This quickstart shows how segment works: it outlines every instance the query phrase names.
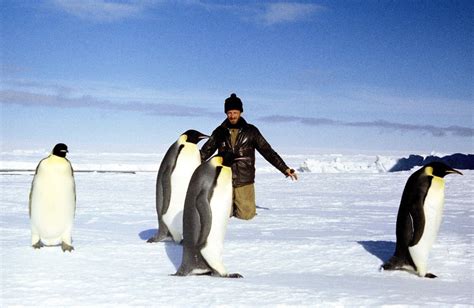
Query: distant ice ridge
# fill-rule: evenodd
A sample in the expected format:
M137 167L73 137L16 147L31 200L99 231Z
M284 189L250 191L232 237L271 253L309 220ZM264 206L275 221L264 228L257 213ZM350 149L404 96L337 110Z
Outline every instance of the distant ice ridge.
M308 159L303 162L297 170L297 171L301 172L324 173L379 173L388 172L397 162L396 158L381 156L376 156L358 155L354 156L332 155L325 155L320 158L314 159Z
M432 154L426 157L418 155L411 155L407 158L402 158L398 160L396 165L392 167L389 171L393 172L400 171L411 170L413 167L425 165L431 162L438 161L444 162L450 167L463 170L467 169L474 170L474 154L466 154L456 153L456 154L441 156L443 155L436 155L432 153Z
M297 170L300 172L323 173L381 173L386 172L409 171L420 167L434 161L441 161L454 168L463 170L468 169L474 169L474 155L470 154L464 154L458 153L450 155L436 155L433 153L427 156L411 154L406 158L398 158L394 156L390 157L385 156L351 155L347 156L339 155L323 155L320 157L306 159Z
M397 155L339 154L313 154L281 155L289 167L295 168L298 172L321 173L381 173L399 171L408 171L435 160L441 160L454 168L461 169L474 169L474 154L456 154L445 156L438 154L432 153L428 156L410 155L406 158L401 158ZM80 172L157 172L164 154L151 153L147 154L141 153L100 153L72 152L67 157L71 162L75 171ZM22 151L0 152L0 171L4 172L17 171L34 171L40 160L50 154L45 149L37 151ZM256 173L278 173L279 171L257 154L256 161Z

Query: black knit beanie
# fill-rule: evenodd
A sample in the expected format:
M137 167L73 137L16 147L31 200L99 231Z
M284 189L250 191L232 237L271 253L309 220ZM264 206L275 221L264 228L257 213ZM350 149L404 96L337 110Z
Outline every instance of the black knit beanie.
M238 110L241 112L243 112L243 106L241 101L240 98L237 97L235 93L232 93L229 98L228 97L225 101L225 113L226 113L230 110Z

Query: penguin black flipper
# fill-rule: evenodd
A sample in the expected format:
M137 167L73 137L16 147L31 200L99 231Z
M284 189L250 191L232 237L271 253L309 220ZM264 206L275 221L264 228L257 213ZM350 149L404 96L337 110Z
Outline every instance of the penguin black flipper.
M419 179L419 184L420 188L415 196L414 200L412 202L413 206L411 209L410 214L412 218L413 224L413 237L409 246L413 246L417 244L422 237L425 226L425 217L424 210L423 206L430 186L433 178L432 176L427 176Z
M162 206L161 215L165 214L168 210L169 204L170 204L171 194L171 189L163 189L166 187L171 187L171 175L173 172L176 166L177 159L180 153L184 146L185 145L176 146L178 145L174 146L177 148L176 154L173 154L175 157L171 164L166 166L162 179L162 189L163 193L162 200Z
M158 219L158 230L155 235L147 240L148 243L158 242L164 239L170 235L169 231L166 225L163 221L162 217L167 211L169 206L171 195L171 189L165 189L165 187L171 187L171 174L174 169L176 165L176 159L171 159L171 157L177 157L183 146L182 144L180 147L176 141L168 150L165 155L160 166L157 177L156 188L156 208Z
M163 218L163 210L166 198L166 195L168 195L168 204L169 202L169 193L166 193L164 189L163 190L163 185L166 185L166 178L165 174L169 173L168 170L168 166L161 166L158 174L156 188L156 208L158 219L158 232L146 241L149 243L158 242L164 239L169 236L169 231L166 225L163 221L162 216Z
M205 244L210 232L212 224L212 213L209 202L209 192L204 190L200 194L196 200L196 208L199 215L200 225L200 229L196 243L195 243L197 247L204 247Z
M183 227L183 247L194 247L198 243L200 235L201 229L201 221L199 212L196 206L196 198L193 200L191 200L190 195L187 195L184 211L183 218L183 224L187 226L186 230ZM192 186L188 189L192 190Z
M413 229L411 240L409 244L410 247L416 245L422 237L425 225L425 215L422 207L415 207L410 213L410 218L412 225L412 231Z

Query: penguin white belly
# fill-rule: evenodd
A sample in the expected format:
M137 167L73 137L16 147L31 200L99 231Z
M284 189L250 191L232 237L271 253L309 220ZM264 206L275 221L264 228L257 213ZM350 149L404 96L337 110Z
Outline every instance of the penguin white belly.
M176 164L171 176L171 193L169 206L166 213L163 216L163 220L171 234L175 242L180 242L183 237L183 218L184 202L191 177L196 168L200 165L201 161L199 150L196 144L186 143L180 152L176 162Z
M224 240L233 202L232 197L232 173L230 167L223 167L217 180L210 203L212 214L212 225L205 245L201 252L202 255L211 268L218 272L222 276L227 276L227 271L223 263L223 259L222 257Z
M36 243L40 240L47 245L55 245L59 244L63 241L70 245L71 243L71 233L75 209L75 186L72 172L69 163L62 158L50 157L42 162L34 178L31 193L31 216L32 238L32 244Z
M427 262L430 251L438 233L442 218L444 203L444 180L438 177L434 177L428 192L426 196L423 208L425 217L425 225L422 236L417 245L408 248L413 261L416 265L419 276L424 277L427 272Z

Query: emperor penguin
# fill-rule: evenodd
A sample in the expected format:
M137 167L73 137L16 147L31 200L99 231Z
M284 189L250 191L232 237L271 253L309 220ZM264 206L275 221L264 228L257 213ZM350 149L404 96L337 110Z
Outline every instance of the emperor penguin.
M44 246L61 245L62 250L71 252L73 249L71 236L76 206L76 194L73 167L66 157L68 150L66 144L60 143L53 148L52 154L40 161L38 165L32 182L29 200L29 214L31 222L31 240L33 248L38 249Z
M158 172L156 184L156 210L158 218L158 230L155 235L148 239L149 243L161 241L171 235L174 241L178 243L182 242L182 225L184 202L189 182L194 171L201 163L201 157L197 144L200 140L210 137L200 132L195 130L188 130L179 136L177 141L170 146L165 155L162 161Z
M240 273L229 274L224 266L222 258L223 248L223 243L232 206L232 172L230 167L235 158L231 152L218 154L200 165L192 176L186 196L183 221L183 253L182 264L174 275L179 276L210 274L214 276L232 278L241 278Z
M400 269L409 270L413 270L421 277L434 278L437 276L427 272L427 262L429 253L437 236L441 222L444 205L444 191L445 187L444 176L455 173L462 175L460 171L454 169L441 162L433 162L426 165L411 175L408 180L403 192L397 217L396 228L396 248L393 256L380 267L385 270L396 270Z

